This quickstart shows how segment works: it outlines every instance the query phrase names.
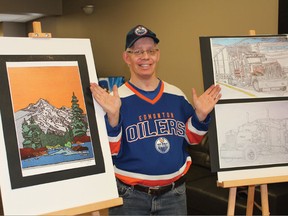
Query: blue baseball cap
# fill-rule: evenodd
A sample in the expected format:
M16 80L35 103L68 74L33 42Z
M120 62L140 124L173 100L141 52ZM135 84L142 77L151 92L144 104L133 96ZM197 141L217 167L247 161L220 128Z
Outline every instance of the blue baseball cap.
M156 44L158 44L160 40L156 37L156 34L147 28L142 25L137 25L128 32L126 37L126 41L125 50L128 48L132 47L135 42L139 39L143 37L149 37L153 39Z

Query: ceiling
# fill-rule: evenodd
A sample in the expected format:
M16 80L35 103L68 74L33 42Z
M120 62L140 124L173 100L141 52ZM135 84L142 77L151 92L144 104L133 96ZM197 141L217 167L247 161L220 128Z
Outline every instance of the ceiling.
M62 15L62 0L24 0L26 1L20 0L0 0L0 22L17 22L24 23L35 20L41 17L48 16Z
M0 13L0 22L22 22L24 23L33 20L37 19L44 16L44 14L34 13L17 14L10 14Z

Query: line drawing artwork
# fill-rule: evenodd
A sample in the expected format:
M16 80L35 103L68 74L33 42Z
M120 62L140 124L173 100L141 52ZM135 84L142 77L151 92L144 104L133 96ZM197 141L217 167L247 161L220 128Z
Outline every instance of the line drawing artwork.
M212 113L213 120L209 132L209 139L214 140L214 142L209 143L211 163L211 172L217 172L218 180L224 181L226 180L247 178L244 175L253 173L254 178L277 176L281 176L287 167L288 161L288 104L287 100L288 94L288 39L287 35L258 35L256 36L224 36L200 37L201 56L204 87L206 90L213 84L219 84L221 87L221 98L216 105Z
M216 119L221 119L221 121L217 121L218 147L220 168L232 168L264 165L287 164L288 162L288 102L284 101L272 102L243 103L225 104L219 104L215 107L216 111ZM232 126L230 119L234 119Z
M287 85L288 87L288 43L287 36L263 37L254 37L237 37L215 38L210 38L213 69L215 83L221 84L223 96L222 99L256 98L261 97L283 97L288 96Z
M77 62L43 62L7 62L7 72L8 76L14 115L19 155L21 163L22 175L27 176L88 166L95 165L95 161L93 148L87 114Z

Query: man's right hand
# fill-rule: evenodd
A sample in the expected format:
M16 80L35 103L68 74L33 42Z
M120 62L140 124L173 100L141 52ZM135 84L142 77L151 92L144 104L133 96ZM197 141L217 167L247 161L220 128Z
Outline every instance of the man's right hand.
M118 93L118 89L116 85L113 86L113 94L110 94L105 90L95 83L91 83L90 85L90 89L93 97L103 109L107 114L110 126L114 127L118 125L120 116L121 99L120 98Z

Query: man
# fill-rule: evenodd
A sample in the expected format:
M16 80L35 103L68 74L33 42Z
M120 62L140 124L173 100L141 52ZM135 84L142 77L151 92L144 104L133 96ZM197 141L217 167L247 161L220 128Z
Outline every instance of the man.
M115 207L109 210L109 215L149 215L153 214L164 215L187 215L186 205L185 182L185 175L191 164L191 159L185 150L185 143L195 144L199 143L207 131L210 118L209 114L221 97L219 85L213 85L198 97L194 88L192 90L192 96L194 107L189 103L181 90L159 79L156 73L156 66L160 58L159 40L153 32L144 26L140 25L133 28L127 33L125 50L122 55L130 70L130 79L118 89L114 86L111 95L94 83L91 84L91 91L94 98L102 107L106 113L106 121L110 147L115 169L119 194L123 199L123 206Z

